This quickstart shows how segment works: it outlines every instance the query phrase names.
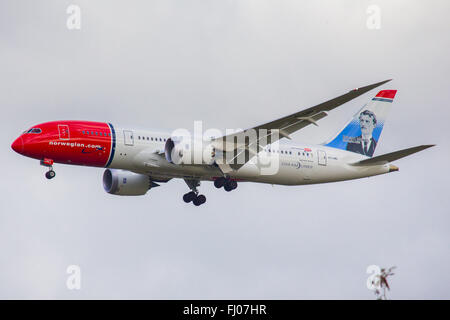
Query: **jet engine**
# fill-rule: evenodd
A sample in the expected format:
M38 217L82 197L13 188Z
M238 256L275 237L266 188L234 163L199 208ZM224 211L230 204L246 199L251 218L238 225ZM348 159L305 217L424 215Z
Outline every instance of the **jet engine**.
M135 196L142 195L146 194L151 187L152 183L149 176L143 174L139 174L124 170L112 169L106 169L103 175L103 184L104 190L108 193L116 195L131 196Z
M181 137L173 137L168 139L167 140L165 146L165 157L168 162L178 165L193 165L197 164L204 165L210 165L214 163L215 157L215 149L210 142L206 141L198 140L193 140L189 138Z

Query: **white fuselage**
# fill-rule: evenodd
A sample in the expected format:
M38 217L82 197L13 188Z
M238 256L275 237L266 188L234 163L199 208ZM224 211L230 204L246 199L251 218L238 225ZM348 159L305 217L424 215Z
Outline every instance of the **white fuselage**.
M239 181L248 181L272 184L289 185L299 185L332 182L359 178L383 174L389 172L389 164L370 166L355 166L350 164L368 158L359 154L347 151L319 145L294 145L280 142L277 150L272 150L270 145L258 154L261 163L268 163L267 159L271 158L270 167L249 161L237 170L227 173L232 178ZM156 181L171 178L178 178L204 180L211 180L224 175L217 165L176 165L168 162L165 157L164 150L166 141L171 135L167 133L153 131L116 128L116 142L114 158L109 166L111 168L129 170L134 172L147 174Z

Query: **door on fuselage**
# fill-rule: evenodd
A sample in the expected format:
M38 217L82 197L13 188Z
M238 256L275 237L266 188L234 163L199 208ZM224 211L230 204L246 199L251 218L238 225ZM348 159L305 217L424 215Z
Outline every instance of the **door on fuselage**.
M133 131L129 130L124 130L124 144L128 146L133 146L134 144L134 142Z
M69 126L68 125L58 124L58 128L59 138L61 140L69 140L70 138Z
M327 161L326 152L322 150L318 150L318 164L324 166L326 166L327 165Z

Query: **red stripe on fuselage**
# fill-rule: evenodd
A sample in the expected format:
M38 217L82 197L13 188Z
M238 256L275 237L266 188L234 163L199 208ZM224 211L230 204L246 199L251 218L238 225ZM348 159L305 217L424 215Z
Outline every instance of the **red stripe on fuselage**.
M42 129L40 134L28 133L22 134L23 144L23 155L38 159L48 158L53 160L58 163L102 167L106 165L111 154L112 138L112 133L108 123L85 121L54 121L40 124L32 127Z

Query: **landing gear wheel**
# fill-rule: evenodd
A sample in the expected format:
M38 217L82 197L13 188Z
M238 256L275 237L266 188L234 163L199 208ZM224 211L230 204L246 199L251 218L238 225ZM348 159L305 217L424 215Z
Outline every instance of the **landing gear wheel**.
M185 194L184 194L183 198L184 202L188 203L196 199L197 197L196 193L192 191L190 192L189 192Z
M203 195L199 195L193 200L193 204L196 206L199 206L204 203L206 202L206 197Z
M224 187L225 191L229 192L237 188L237 182L233 180L227 180L224 185Z
M225 178L221 177L217 178L214 182L214 186L219 189L219 188L223 187L226 181Z
M201 203L199 204L204 204L206 201L206 197L203 195L199 195L197 198L197 200Z
M226 184L225 182L224 189L225 191L229 192L233 190L231 183L227 182Z
M55 171L52 170L48 171L45 175L45 176L47 179L51 179L55 177L56 174Z

